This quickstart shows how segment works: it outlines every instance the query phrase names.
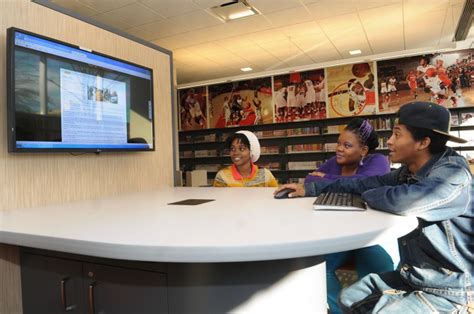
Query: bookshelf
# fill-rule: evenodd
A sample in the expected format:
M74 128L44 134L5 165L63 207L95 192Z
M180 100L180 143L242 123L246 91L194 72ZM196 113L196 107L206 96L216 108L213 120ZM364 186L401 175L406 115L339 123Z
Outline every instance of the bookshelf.
M301 182L308 173L314 170L326 160L335 155L335 147L340 130L354 117L338 118L259 125L243 127L237 127L188 131L179 131L179 138L180 170L184 173L193 170L207 170L208 183L211 184L218 170L232 163L228 153L224 146L226 138L237 131L242 129L249 130L255 133L259 139L261 147L261 157L256 164L271 170L280 183L295 182ZM452 116L452 132L456 132L456 136L465 137L471 141L465 145L456 144L455 149L465 156L469 155L474 158L474 108L456 108L450 109ZM380 136L380 144L377 152L388 155L388 149L386 143L391 134L391 130L395 114L388 114L361 116L357 116L369 120ZM467 118L471 119L470 123L466 123Z

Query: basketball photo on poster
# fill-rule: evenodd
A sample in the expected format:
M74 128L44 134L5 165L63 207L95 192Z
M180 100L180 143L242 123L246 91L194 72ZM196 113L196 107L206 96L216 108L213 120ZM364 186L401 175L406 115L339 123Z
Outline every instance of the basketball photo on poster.
M203 129L207 128L207 98L206 87L204 86L202 87L196 87L185 89L179 90L179 104L180 130L194 130Z
M327 68L328 90L328 117L335 117L376 114L375 98L374 63L370 63L360 63Z
M448 108L474 106L474 92L471 88L471 82L474 81L473 60L474 49L453 52L401 58L377 62L377 70L379 87L378 108L380 113L396 112L400 106L414 100L435 102Z
M289 74L274 76L274 97L273 101L275 114L275 122L288 122L306 120L322 119L326 118L326 85L324 69L314 70L302 72L294 72Z
M221 84L209 86L209 119L211 128L219 128L237 126L244 126L273 123L273 111L271 103L272 99L271 82L271 78L267 77Z

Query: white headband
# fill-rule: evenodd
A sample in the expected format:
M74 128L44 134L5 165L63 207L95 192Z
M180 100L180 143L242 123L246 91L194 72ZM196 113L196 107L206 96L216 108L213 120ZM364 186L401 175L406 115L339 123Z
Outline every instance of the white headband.
M236 133L245 135L247 138L250 144L250 154L252 162L256 162L259 158L261 153L259 141L255 134L249 131L242 130L237 132Z

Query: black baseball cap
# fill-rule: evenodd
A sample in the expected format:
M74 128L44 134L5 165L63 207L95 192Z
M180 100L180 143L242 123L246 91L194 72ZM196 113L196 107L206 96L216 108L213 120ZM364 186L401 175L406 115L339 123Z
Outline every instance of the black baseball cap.
M399 109L395 123L401 124L414 127L427 129L439 134L446 136L448 140L460 143L467 143L467 140L453 136L449 134L451 121L451 115L448 109L435 103L427 102L412 102L404 105Z

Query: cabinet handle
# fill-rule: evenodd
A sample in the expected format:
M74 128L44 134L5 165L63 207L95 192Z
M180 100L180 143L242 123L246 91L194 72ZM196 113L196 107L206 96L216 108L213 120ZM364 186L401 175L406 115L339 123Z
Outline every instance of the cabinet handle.
M97 282L95 281L90 284L89 283L88 292L88 314L94 314L95 312L95 306L94 293L94 289L97 284Z
M65 312L72 311L76 306L77 305L72 305L68 306L67 304L66 293L66 284L69 280L71 278L67 277L64 277L60 282L60 296L62 307Z

